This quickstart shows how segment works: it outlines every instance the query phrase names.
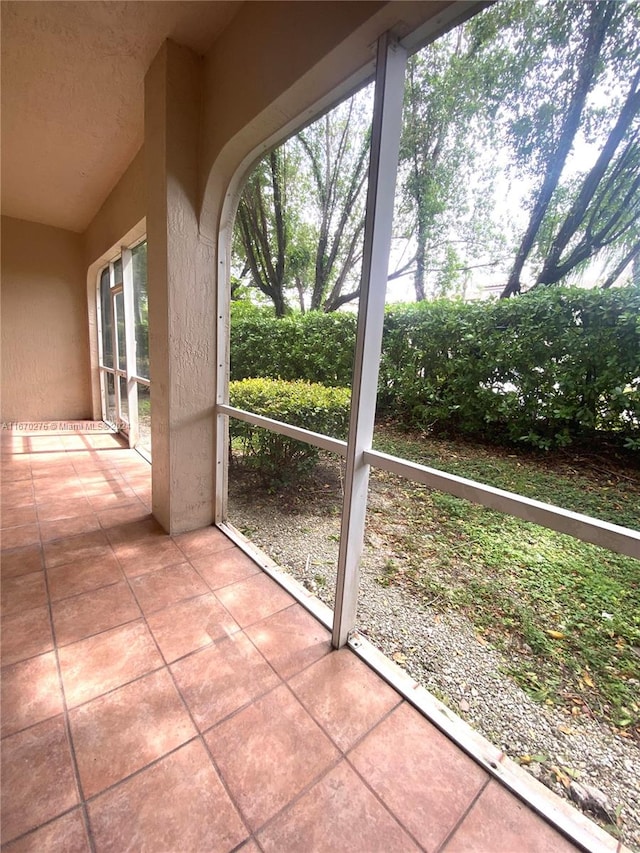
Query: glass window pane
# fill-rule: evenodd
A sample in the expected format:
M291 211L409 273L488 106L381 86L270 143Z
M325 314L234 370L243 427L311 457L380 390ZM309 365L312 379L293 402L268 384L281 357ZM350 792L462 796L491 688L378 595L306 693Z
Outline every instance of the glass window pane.
M105 392L104 411L104 417L106 422L114 426L115 426L116 422L115 389L114 378L113 374L105 373L104 376L104 388Z
M102 345L101 364L108 367L114 367L113 356L113 340L112 336L113 324L110 288L110 283L109 266L101 273L100 286L101 337Z
M151 411L150 388L151 387L138 383L138 425L139 437L136 447L141 448L151 455Z
M126 355L125 336L124 313L124 294L121 292L115 296L115 306L117 329L118 359L118 366L120 370L126 370Z
M147 245L146 241L136 246L132 251L132 268L134 307L135 335L136 343L136 365L135 370L137 375L149 379L148 319L147 263Z
M114 286L119 285L123 283L123 271L122 260L120 256L113 262Z
M129 425L129 413L127 389L127 382L126 377L119 377L120 391L120 419L125 425Z

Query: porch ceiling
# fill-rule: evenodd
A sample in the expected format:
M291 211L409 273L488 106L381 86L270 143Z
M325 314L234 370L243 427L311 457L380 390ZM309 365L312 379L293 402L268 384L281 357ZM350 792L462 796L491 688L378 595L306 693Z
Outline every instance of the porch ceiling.
M203 55L242 4L236 0L222 0L121 2L114 0L107 2L2 0L2 55L2 131L2 211L4 215L83 232L143 142L143 83L146 70L163 41L169 37Z

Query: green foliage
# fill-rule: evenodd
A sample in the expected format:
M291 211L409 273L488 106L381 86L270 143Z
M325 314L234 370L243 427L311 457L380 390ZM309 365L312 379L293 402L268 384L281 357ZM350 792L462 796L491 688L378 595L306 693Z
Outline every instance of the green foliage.
M415 426L507 439L545 448L567 444L577 437L605 430L631 437L638 434L640 418L640 294L634 289L588 291L575 288L555 288L534 291L516 300L463 304L442 300L410 306L394 306L387 312L381 368L379 410L402 417Z
M407 530L428 529L432 538L418 546L402 539L396 546L405 556L405 573L389 580L411 584L429 600L436 594L443 609L450 607L467 614L481 633L509 654L510 671L522 687L537 698L571 706L577 693L607 721L624 728L638 723L639 706L632 680L638 677L638 662L632 651L640 638L637 561L462 500L411 484L402 495L401 509ZM560 487L568 492L571 480L557 477Z
M302 309L333 311L356 298L359 292L371 115L371 97L367 89L355 94L262 158L248 177L239 204L233 239L234 286L241 284L261 293L273 303L278 316L285 316L296 304Z
M310 191L305 195L304 206L313 223L308 229L308 245L313 247L313 270L307 268L308 280L299 279L302 290L301 303L312 310L332 311L359 296L360 274L365 212L366 182L369 158L371 111L371 95L366 89L354 95L299 133L294 139L299 146L309 172Z
M534 183L528 202L529 221L520 238L503 297L519 293L526 261L535 268L534 282L552 286L580 273L594 256L610 256L616 266L629 249L629 241L637 240L638 217L637 190L640 174L633 139L637 139L640 111L638 65L640 20L637 3L581 2L525 3L513 18L514 5L487 13L506 25L495 33L512 55L514 68L521 68L520 80L506 93L498 118L504 146L512 151L511 169ZM585 154L584 143L591 145L594 154Z
M415 254L406 266L411 268L417 301L436 296L447 296L464 291L464 282L460 274L483 258L501 253L501 230L494 227L486 206L491 196L495 162L480 157L479 139L486 148L492 137L495 115L506 87L512 86L511 75L506 75L494 56L495 50L483 49L486 36L472 20L464 26L448 33L409 58L406 78L395 219L396 237L405 239ZM488 11L477 17L483 20L492 13ZM495 30L489 41L497 41Z
M328 386L347 386L351 384L356 320L354 314L311 312L304 314L291 314L281 319L276 319L272 310L255 308L243 302L232 306L231 366L230 375L232 380L261 377L318 382Z
M537 289L514 300L468 303L447 300L389 307L386 315L379 383L378 411L418 428L524 443L543 448L566 445L576 438L615 433L634 447L640 432L640 294L636 288L593 290L559 287ZM351 385L356 319L352 314L292 314L278 321L270 311L241 305L232 315L231 378L263 377L320 382L330 387Z
M350 402L350 389L337 387L329 388L317 383L254 378L230 382L230 403L237 408L313 431L339 438L345 438L348 426ZM304 477L312 471L320 457L318 448L231 418L230 431L232 446L244 465L256 471L267 488L274 489Z
M297 226L300 221L300 208L290 202L298 181L296 152L290 144L285 143L262 158L249 176L239 203L237 215L237 230L234 241L236 251L240 252L246 272L250 273L250 283L272 302L278 316L284 316L289 308L286 295L287 288L293 286L305 251L299 247L304 235Z

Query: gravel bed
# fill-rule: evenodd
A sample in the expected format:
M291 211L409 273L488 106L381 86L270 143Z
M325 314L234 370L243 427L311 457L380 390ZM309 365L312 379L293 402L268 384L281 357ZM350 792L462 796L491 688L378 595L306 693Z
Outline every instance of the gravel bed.
M606 725L585 717L572 718L564 709L535 703L504 671L505 657L477 637L469 620L455 613L440 614L419 602L401 586L383 586L378 579L388 558L394 556L377 535L367 539L363 555L357 628L420 683L515 761L531 755L528 771L565 799L570 799L568 792L551 768L569 769L578 783L593 786L605 795L611 809L619 813L618 837L631 848L640 851L640 750L636 744L613 733ZM229 520L275 561L332 608L334 595L340 521L336 512L314 512L311 504L307 510L284 511L277 498L233 482L230 476Z

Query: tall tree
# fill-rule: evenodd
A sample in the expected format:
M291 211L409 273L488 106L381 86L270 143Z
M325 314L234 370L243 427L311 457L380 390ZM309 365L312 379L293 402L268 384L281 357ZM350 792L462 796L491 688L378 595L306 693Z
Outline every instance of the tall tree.
M311 174L313 211L311 215L316 231L312 286L310 288L310 309L332 311L359 296L364 220L365 191L370 143L370 98L359 93L298 134L295 139L307 156Z
M499 11L488 10L429 45L409 59L405 89L396 219L398 236L401 232L412 248L410 255L389 278L412 274L416 301L447 293L471 269L493 266L502 249L500 235L493 225L489 208L495 165L481 156L482 150L492 138L494 117L506 92L521 73L516 61L505 61L505 48L499 36L504 23L522 16L525 5L516 2Z
M632 264L632 282L636 287L640 287L640 238L632 244L630 249L617 264L602 283L602 288L607 289L614 285L630 264Z
M358 297L364 224L365 187L369 157L371 97L362 91L337 107L261 160L247 181L238 209L235 249L240 270L248 271L251 283L273 302L278 316L287 313L294 292L300 309L331 311Z
M639 129L635 129L622 152L616 158L616 152L640 113L640 68L633 77L628 95L592 169L587 173L566 217L554 238L536 284L550 284L559 280L572 268L604 247L621 238L633 225L640 214L640 160ZM585 227L578 246L574 247L567 258L562 262L563 254L584 223Z
M537 4L543 13L533 20L533 45L543 33L550 48L531 66L520 87L514 90L510 126L515 155L530 176L538 174L542 177L533 197L528 221L518 247L502 297L520 293L523 268L536 251L543 265L536 277L537 285L557 283L603 249L619 243L635 220L637 195L635 145L632 138L640 104L637 67L638 51L637 10L627 3L608 0L587 4L563 0L553 4ZM588 141L600 149L595 164L585 172L571 175L567 167L578 143ZM613 82L630 86L621 104L611 96L606 107L602 105L602 86L614 88Z
M300 235L295 222L296 212L291 201L291 186L295 181L297 165L290 145L286 144L274 150L260 161L248 178L238 206L237 223L244 269L249 272L251 284L272 301L278 318L284 316L288 312L287 289L294 285L298 265L303 262L304 251L296 251Z

